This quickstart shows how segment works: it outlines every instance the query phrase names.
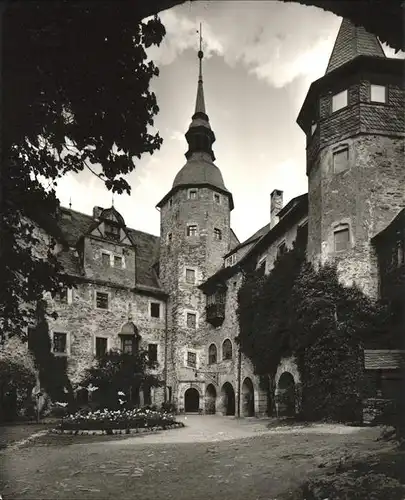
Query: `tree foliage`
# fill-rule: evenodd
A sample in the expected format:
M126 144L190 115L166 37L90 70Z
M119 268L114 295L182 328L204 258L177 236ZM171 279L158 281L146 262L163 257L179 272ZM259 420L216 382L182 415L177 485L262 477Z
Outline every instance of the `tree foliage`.
M105 407L115 407L119 406L119 398L126 402L132 401L136 400L136 395L140 389L150 390L148 388L160 386L161 381L149 370L156 365L148 361L148 355L146 350L139 350L135 354L123 353L119 351L111 350L97 360L95 366L87 369L80 386L87 387L90 385L97 388L95 398Z
M2 117L3 121L1 166L0 195L2 233L0 267L3 282L0 298L0 331L20 335L33 313L28 307L22 315L23 304L40 300L44 291L55 291L69 282L50 250L54 242L50 241L44 255L36 255L34 249L37 243L31 222L35 222L57 237L56 221L58 205L54 189L58 178L70 172L91 171L103 181L108 189L119 193L131 191L125 176L135 168L135 160L145 153L152 153L161 147L162 138L152 131L153 118L159 110L154 93L149 88L151 78L158 75L158 69L147 57L145 48L161 42L166 31L158 18L142 21L135 2L84 2L56 0L52 2L9 2L3 14L2 27Z
M390 312L387 307L369 298L356 286L346 287L339 280L336 264L326 264L317 270L305 259L305 246L298 239L294 248L277 259L273 269L267 276L261 277L255 272L247 276L238 296L238 313L240 329L239 339L242 351L252 360L257 373L274 376L281 359L292 355L296 358L301 377L302 409L305 418L312 419L327 418L337 420L351 420L359 418L357 411L361 398L362 374L362 347L387 346L387 326L390 320Z

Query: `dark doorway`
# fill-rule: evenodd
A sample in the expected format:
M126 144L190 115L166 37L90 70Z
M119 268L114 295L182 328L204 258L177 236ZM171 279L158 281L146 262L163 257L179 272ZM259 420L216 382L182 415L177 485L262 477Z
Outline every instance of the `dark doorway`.
M278 416L295 416L295 383L292 374L288 372L281 373L278 383Z
M231 415L235 415L235 394L234 390L232 386L229 382L227 382L222 386L223 409L224 414L228 416Z
M242 388L242 415L246 417L250 417L254 416L254 391L253 384L250 378L246 378L243 383Z
M215 387L211 384L210 383L207 387L205 397L205 413L208 414L215 414L216 412L216 392Z
M188 389L187 389L184 396L185 402L185 412L191 413L192 412L198 412L199 410L199 398L200 398L198 390L194 388L190 388Z

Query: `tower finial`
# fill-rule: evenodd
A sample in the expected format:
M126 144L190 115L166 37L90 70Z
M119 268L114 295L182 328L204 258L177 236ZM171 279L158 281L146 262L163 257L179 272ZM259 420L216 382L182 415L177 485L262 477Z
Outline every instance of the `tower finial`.
M69 205L69 209L73 208L72 207L72 199L70 196Z
M200 23L200 29L196 31L199 35L199 49L198 53L199 63L199 71L198 86L195 113L199 112L205 114L205 107L203 87L202 68L202 60L204 55L202 49L203 44L202 33L202 23Z
M112 192L112 207L114 207L114 195Z

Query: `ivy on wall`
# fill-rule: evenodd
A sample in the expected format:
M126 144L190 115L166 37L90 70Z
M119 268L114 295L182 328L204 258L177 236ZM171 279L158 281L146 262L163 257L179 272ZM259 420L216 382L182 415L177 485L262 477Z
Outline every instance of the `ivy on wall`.
M330 263L317 270L305 259L305 242L298 239L293 248L278 258L271 272L265 276L261 276L255 271L247 274L238 295L238 315L240 331L239 340L242 352L251 359L258 375L268 375L273 379L281 358L295 355L301 376L302 388L302 414L307 419L331 419L340 421L357 419L361 393L363 370L362 347L387 346L387 325L390 319L390 311L386 306L370 299L356 286L346 287L339 282L336 266Z

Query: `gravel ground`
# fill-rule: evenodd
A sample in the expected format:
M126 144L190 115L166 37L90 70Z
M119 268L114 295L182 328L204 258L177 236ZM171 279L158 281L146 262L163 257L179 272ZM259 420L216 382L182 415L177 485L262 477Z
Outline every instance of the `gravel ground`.
M360 457L387 447L386 443L377 440L380 430L376 428L350 428L323 425L301 428L266 429L267 422L255 419L239 420L214 416L182 417L187 427L149 435L110 440L96 436L88 436L83 442L78 435L61 442L60 436L42 438L15 451L4 450L0 457L3 467L0 491L4 500L31 499L80 499L193 500L279 500L288 497L312 472L341 458ZM91 443L88 438L99 438Z

